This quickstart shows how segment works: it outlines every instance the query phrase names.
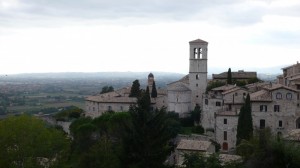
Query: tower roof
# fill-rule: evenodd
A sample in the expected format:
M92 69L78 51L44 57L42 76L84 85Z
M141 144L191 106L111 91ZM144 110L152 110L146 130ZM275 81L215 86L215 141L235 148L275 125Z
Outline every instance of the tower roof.
M200 39L197 39L189 42L190 44L193 43L202 43L207 44L209 43L205 41Z
M154 78L154 76L151 72L148 76L148 78L151 78L149 77Z

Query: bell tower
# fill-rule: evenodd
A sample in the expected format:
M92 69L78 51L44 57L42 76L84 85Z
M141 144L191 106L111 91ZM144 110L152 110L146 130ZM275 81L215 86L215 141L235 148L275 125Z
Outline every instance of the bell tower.
M189 42L190 50L189 63L189 87L191 90L191 110L193 110L196 105L197 104L201 106L202 106L202 97L205 92L207 85L207 50L208 42L199 39L192 41Z

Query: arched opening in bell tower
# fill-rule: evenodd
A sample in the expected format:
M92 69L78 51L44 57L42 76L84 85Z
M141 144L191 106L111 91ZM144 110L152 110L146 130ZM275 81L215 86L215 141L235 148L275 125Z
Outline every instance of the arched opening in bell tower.
M194 59L198 59L198 49L196 48L194 48Z
M198 58L201 59L202 59L202 48L199 48L198 51Z

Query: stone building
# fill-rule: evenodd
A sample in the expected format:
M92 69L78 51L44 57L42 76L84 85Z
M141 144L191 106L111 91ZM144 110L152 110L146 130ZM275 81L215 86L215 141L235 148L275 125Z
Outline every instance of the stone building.
M225 85L220 87L213 89L206 94L203 104L203 111L201 119L201 123L206 132L213 132L215 136L216 141L221 145L221 151L226 152L230 150L235 148L236 140L235 136L236 136L238 116L240 109L244 103L245 96L249 93L247 89L240 87L232 85Z
M236 142L237 125L238 121L238 115L242 106L244 103L245 96L249 93L251 102L253 125L254 129L270 128L273 134L286 136L288 132L294 129L300 129L300 122L299 91L289 87L280 84L264 83L257 83L255 84L248 85L244 88L230 85L227 85L214 89L207 94L203 104L204 104L202 118L202 124L206 131L209 130L213 130L217 142L220 143L222 152L229 152L235 148ZM223 102L217 107L214 102Z
M168 111L173 111L179 114L180 117L184 117L188 115L194 108L197 104L202 106L203 94L205 92L207 85L207 63L208 59L207 54L207 50L208 42L199 39L189 42L189 74L179 80L174 82L167 85L168 109Z
M299 97L299 93L298 91L280 84L271 84L265 87L261 90L257 92L252 93L250 96L252 109L252 113L253 123L254 129L262 129L268 127L275 134L282 135L286 135L288 131L293 129L300 128L300 118Z
M300 90L300 65L298 61L296 64L283 68L282 67L283 73L283 74L277 77L277 83L297 90Z
M163 90L158 90L158 95L156 98L152 98L151 101L153 107L167 107L167 111L173 111L179 114L180 118L189 115L190 111L193 110L196 104L202 106L202 96L206 89L207 83L207 50L208 42L199 39L189 42L189 74L183 78L177 81L171 83L167 85L167 89ZM128 87L112 92L98 95L94 96L90 96L86 98L86 116L96 117L107 111L127 111L130 105L136 103L136 98L129 97L130 87ZM148 76L148 86L151 93L154 80L154 76L151 72Z
M136 104L137 100L137 98L133 97L129 97L131 87L125 87L112 92L101 94L99 94L94 96L90 96L86 97L85 102L86 107L85 110L85 115L94 118L100 116L104 113L108 111L112 111L119 112L128 111L130 106ZM166 91L162 89L157 89L157 97L155 98L151 98L151 105L153 108L157 108L166 107L167 105L166 95ZM152 91L152 87L154 80L154 76L151 72L148 77L148 83L149 89L151 88Z
M210 154L215 152L215 146L211 141L197 140L192 140L182 139L179 143L175 150L175 163L177 166L181 166L183 164L184 160L184 154L197 153Z

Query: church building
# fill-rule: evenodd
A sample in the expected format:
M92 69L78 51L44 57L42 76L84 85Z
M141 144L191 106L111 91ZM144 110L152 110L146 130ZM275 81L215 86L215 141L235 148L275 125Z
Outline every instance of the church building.
M172 111L178 113L180 117L185 117L194 109L197 104L202 106L202 96L206 89L207 83L207 50L208 42L199 39L189 42L189 57L187 57L189 60L189 74L177 81L168 84L166 90L158 89L157 92L157 97L151 99L152 106L156 108L167 107L167 111ZM109 93L101 94L93 96L90 96L85 99L86 105L86 116L97 117L101 115L107 111L127 111L131 105L136 103L136 98L129 97L130 87L126 87ZM148 86L151 93L153 82L155 82L154 76L151 72L148 76Z

